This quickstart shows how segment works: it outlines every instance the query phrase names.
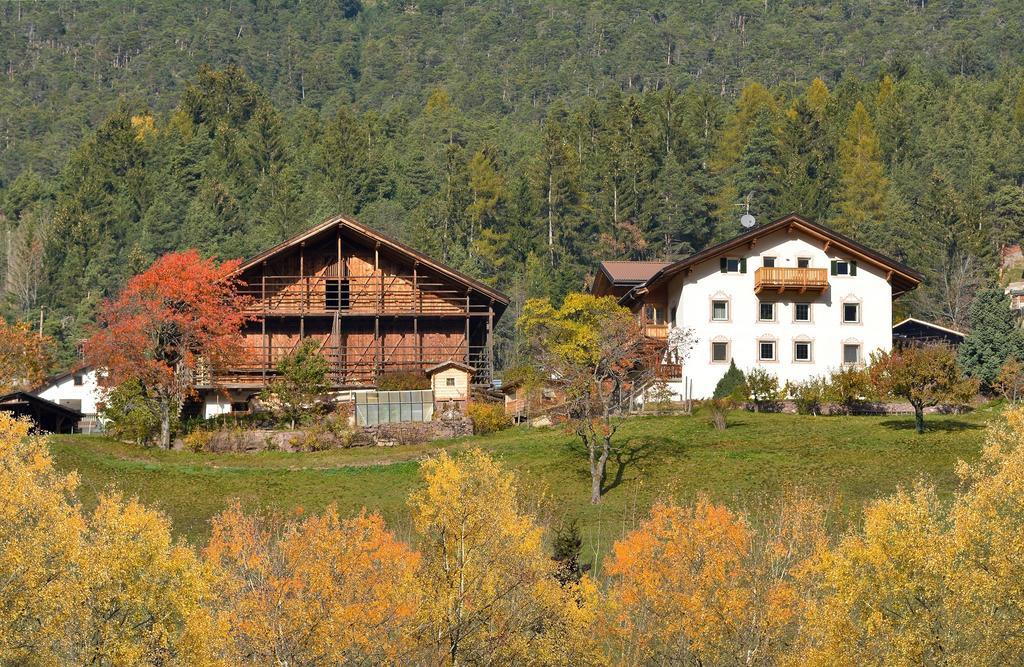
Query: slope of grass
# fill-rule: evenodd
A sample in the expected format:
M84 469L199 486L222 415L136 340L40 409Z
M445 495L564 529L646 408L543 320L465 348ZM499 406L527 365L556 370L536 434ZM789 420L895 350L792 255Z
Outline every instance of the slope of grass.
M637 417L624 422L616 439L621 449L610 459L605 501L597 507L589 504L589 474L585 457L575 438L561 430L520 427L497 434L422 445L304 453L210 454L143 449L94 436L54 436L51 447L59 468L80 471L80 500L90 508L101 491L113 487L169 514L178 533L198 543L207 537L209 519L235 498L246 508L316 511L333 502L344 513L364 508L381 511L400 535L409 532L405 498L418 484L418 461L443 448L455 453L478 446L518 473L527 497L553 519L578 518L588 552L599 557L657 498L671 495L685 502L700 493L755 513L765 497L773 497L790 488L801 488L836 501L840 516L856 517L866 501L923 478L932 481L946 494L956 487L953 467L957 459L974 460L979 453L986 421L996 414L992 407L966 415L928 417L929 432L916 436L911 417L821 417L733 412L727 431L714 431L702 413L692 417Z

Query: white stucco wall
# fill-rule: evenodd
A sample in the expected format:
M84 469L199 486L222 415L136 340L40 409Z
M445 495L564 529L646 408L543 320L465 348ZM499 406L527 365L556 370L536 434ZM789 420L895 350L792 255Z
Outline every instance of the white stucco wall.
M778 377L781 385L788 381L798 382L813 376L826 374L842 366L843 343L860 343L862 360L867 360L874 349L890 350L892 342L892 291L883 270L834 248L824 252L822 241L796 233L781 231L758 240L752 249L745 247L727 256L747 258L747 273L721 273L718 256L695 266L689 275L677 275L668 285L669 313L675 309L675 326L693 329L696 343L683 364L683 376L693 381L693 398L709 398L730 363L712 362L712 340L729 342L731 356L743 372L761 366ZM810 267L829 270L831 260L857 260L857 276L828 276L830 288L821 294L767 291L759 295L754 293L755 271L762 266L762 256L774 256L776 267L797 267L797 257L810 257ZM861 322L854 324L842 322L842 304L849 300L861 303ZM729 322L711 321L711 301L722 298L730 302ZM806 340L812 343L812 362L794 362L794 344L795 340ZM762 339L776 340L776 361L758 361L758 342ZM777 303L775 322L759 322L759 304L762 299ZM794 322L794 305L798 302L811 303L811 322ZM682 396L684 384L678 381L669 387Z
M231 406L233 402L245 402L253 391L217 390L203 390L202 395L203 406L202 413L202 418L207 419L232 412L231 411Z
M102 394L97 383L96 371L91 368L80 373L70 374L46 386L36 393L39 397L60 404L65 400L81 400L80 410L85 416L97 415L97 405L102 399ZM74 379L77 374L83 380L79 386L75 384Z

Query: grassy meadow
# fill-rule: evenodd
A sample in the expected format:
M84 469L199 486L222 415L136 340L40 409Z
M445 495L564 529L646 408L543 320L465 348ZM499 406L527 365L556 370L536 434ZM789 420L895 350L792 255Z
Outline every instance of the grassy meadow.
M168 514L177 533L198 544L207 538L210 519L235 498L248 509L316 511L333 502L344 513L356 513L363 507L381 512L400 537L410 536L405 497L418 485L418 461L443 448L454 454L479 446L518 474L526 501L547 520L578 519L587 560L600 560L614 542L640 518L655 499L669 495L686 502L701 492L757 517L768 500L796 488L831 500L837 531L858 515L866 501L923 478L934 482L944 494L953 491L957 482L953 469L957 459L974 460L980 452L985 423L999 412L991 405L966 415L928 416L928 433L915 435L912 417L822 417L732 412L728 430L716 432L703 412L693 416L637 417L625 421L616 438L620 450L609 461L605 500L599 507L589 504L589 474L585 455L575 438L561 429L519 427L496 434L413 446L360 448L309 453L209 454L139 448L96 436L53 436L50 446L59 469L79 471L81 501L89 509L103 490L114 488Z

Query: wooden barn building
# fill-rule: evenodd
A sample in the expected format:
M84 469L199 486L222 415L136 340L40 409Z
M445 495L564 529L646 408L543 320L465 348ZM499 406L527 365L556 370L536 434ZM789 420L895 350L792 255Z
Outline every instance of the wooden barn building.
M329 361L334 389L372 388L381 376L398 372L424 373L444 362L456 362L471 369L472 386L490 386L494 371L494 328L510 300L496 290L350 218L338 215L245 261L236 271L241 293L251 298L252 319L243 331L249 352L245 366L222 371L206 383L209 391L204 391L204 413L207 417L237 409L274 376L277 363L307 337L318 340L321 354Z

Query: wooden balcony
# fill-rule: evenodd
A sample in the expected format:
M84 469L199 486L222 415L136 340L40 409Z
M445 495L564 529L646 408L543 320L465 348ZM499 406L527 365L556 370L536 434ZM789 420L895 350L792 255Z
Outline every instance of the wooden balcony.
M643 334L649 338L662 339L667 339L669 328L668 324L663 324L643 323Z
M763 291L774 290L780 293L788 291L803 293L808 291L815 292L823 292L828 289L828 270L823 268L760 267L755 272L755 294Z

